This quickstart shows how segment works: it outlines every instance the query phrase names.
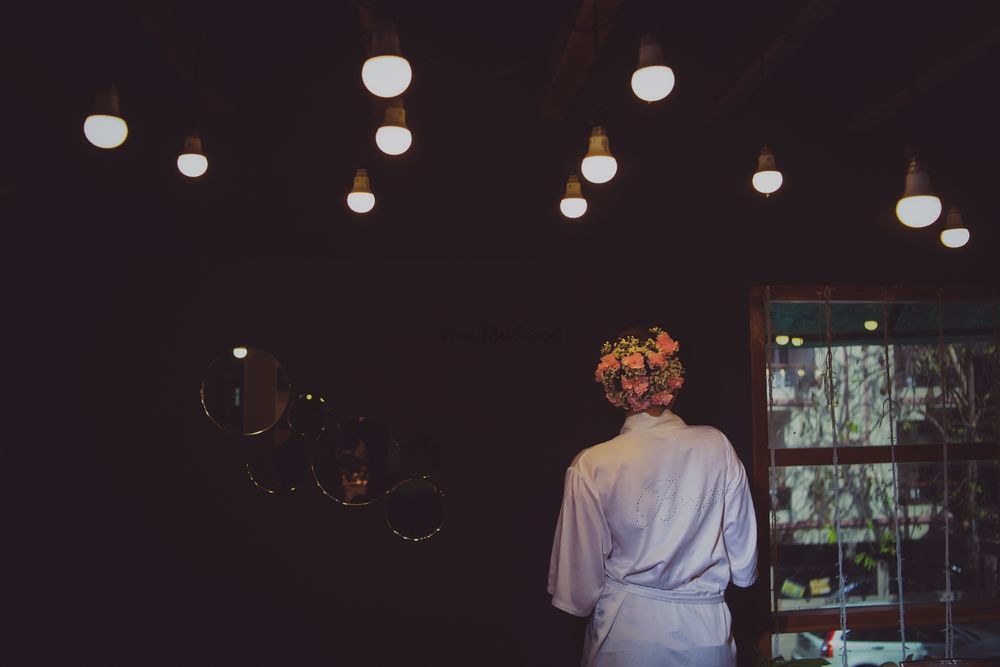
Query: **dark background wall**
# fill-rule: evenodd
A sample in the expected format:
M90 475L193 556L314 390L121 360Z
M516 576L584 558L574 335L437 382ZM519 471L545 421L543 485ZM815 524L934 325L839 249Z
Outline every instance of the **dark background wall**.
M8 653L34 656L27 664L301 664L347 658L377 665L405 659L416 664L572 664L579 652L580 626L550 606L545 591L548 558L565 467L576 451L615 435L623 417L606 404L591 374L601 341L636 319L661 322L679 339L690 378L676 408L688 422L713 424L726 432L749 467L750 445L747 278L755 272L701 271L690 260L676 280L654 263L404 262L348 263L276 257L184 261L69 260L21 267L14 279L12 363L24 372L15 387L17 427L5 467L14 516L8 535ZM447 452L440 479L449 501L446 527L436 538L420 544L403 543L385 528L381 509L337 507L309 486L291 497L270 497L254 488L243 473L239 440L221 432L200 412L198 386L211 358L242 341L270 350L286 365L296 388L326 394L339 414L382 415L401 438L425 432ZM558 343L456 343L442 338L443 328L471 329L494 325L558 336ZM737 601L736 628L752 624L752 611ZM821 268L844 283L853 270Z

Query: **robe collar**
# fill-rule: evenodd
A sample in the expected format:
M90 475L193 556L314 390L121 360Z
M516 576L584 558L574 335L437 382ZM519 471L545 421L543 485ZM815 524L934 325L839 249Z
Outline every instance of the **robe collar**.
M656 427L666 425L682 426L686 423L677 415L668 409L663 411L660 416L653 416L643 412L626 417L620 433L647 430Z

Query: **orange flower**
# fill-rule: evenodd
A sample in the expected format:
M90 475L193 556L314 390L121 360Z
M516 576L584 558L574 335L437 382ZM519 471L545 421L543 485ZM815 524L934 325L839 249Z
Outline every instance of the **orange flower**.
M623 358L622 362L626 367L634 369L643 369L645 366L644 356L639 352L635 352Z
M603 356L598 365L595 372L595 379L598 381L602 381L604 372L610 369L616 369L620 367L620 363L612 352Z
M657 368L661 368L666 365L666 359L663 354L656 352L652 352L647 355L647 358L651 366Z
M660 348L663 354L670 355L676 352L679 348L679 344L669 336L666 332L662 332L657 336L656 341L657 344Z

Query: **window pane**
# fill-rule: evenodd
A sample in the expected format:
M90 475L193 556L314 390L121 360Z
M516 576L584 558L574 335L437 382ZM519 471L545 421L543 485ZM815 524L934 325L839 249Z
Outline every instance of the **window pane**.
M848 629L848 647L851 664L881 664L886 661L898 662L902 654L899 629L897 625L880 628ZM780 634L774 635L774 655L790 659L820 658L840 658L839 627L821 631ZM954 652L955 658L1000 658L1000 622L984 623L966 624L960 623L953 625ZM943 622L938 625L927 625L915 626L906 624L907 654L912 654L915 660L934 657L944 657L944 626ZM941 616L943 620L944 612L942 604Z
M770 438L774 447L820 447L833 445L834 423L839 446L887 445L891 443L890 421L888 417L890 377L886 370L884 330L889 327L889 356L897 443L909 445L948 442L995 442L1000 436L998 377L993 305L989 302L947 302L940 311L937 303L912 303L888 304L885 314L881 303L835 303L831 305L832 346L827 347L825 303L774 303L771 307L773 342L771 353L773 407ZM832 362L833 396L829 396L826 374L828 362ZM831 419L831 398L835 409Z
M834 528L833 466L804 466L778 469L779 503L776 519L777 562L773 572L780 611L837 606L838 590L837 543ZM898 594L891 464L840 465L841 544L848 605L853 606L896 603ZM948 467L951 578L956 600L997 599L996 572L1000 541L997 500L998 480L996 460L951 463ZM899 464L900 530L902 541L904 600L908 602L940 602L945 591L944 466L940 462Z

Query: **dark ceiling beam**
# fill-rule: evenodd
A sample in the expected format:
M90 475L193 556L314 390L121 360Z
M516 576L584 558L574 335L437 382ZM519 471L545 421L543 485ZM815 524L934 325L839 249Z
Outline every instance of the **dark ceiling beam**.
M574 25L565 40L565 44L544 97L540 115L543 120L564 120L584 83L596 59L598 50L606 37L623 0L583 0ZM595 25L597 26L595 44Z
M927 70L904 89L897 92L884 100L854 122L848 131L853 132L866 131L893 117L920 97L953 80L956 75L985 56L996 53L995 49L1000 42L1000 27L995 27L983 33L947 58Z
M762 55L754 58L738 81L725 92L711 110L705 114L703 122L710 123L720 118L731 105L750 90L757 89L761 83L761 63L768 77L796 53L801 43L819 30L845 4L845 0L811 0L808 4L799 11L783 34L778 35Z

